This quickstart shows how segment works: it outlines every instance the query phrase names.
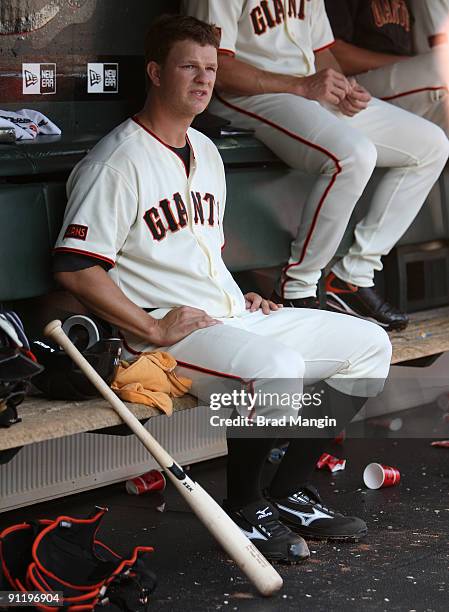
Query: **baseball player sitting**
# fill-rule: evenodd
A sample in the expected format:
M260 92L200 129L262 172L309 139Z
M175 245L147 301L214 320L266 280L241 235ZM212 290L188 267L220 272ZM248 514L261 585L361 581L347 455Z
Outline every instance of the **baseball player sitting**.
M441 72L440 55L428 47L428 52L413 56L413 32L415 25L410 0L373 0L369 2L362 0L326 0L326 8L336 41L331 51L347 76L356 76L358 82L369 90L371 94L436 123L449 135L449 99L447 85ZM432 11L432 2L419 1L422 10Z
M298 234L291 246L291 255L279 281L273 299L289 306L316 308L316 286L322 270L335 254L354 208L376 165L387 168L375 191L368 212L355 228L354 242L345 256L333 266L326 283L328 307L374 321L386 329L402 329L408 324L408 317L384 301L374 288L374 271L382 269L381 257L390 251L412 222L448 158L448 141L443 131L435 125L372 97L354 78L346 78L328 47L335 43L323 0L186 0L185 9L194 16L216 23L222 31L216 97L210 109L240 126L253 129L257 137L291 167L319 175L313 189L302 206L301 221Z
M414 18L413 29L414 49L416 53L426 53L432 49L449 44L448 29L449 31L449 0L432 0L432 2L420 0L409 0Z
M302 393L304 381L319 383L326 406L338 406L339 427L352 418L369 396L379 394L389 370L391 347L387 334L377 325L340 314L317 310L284 308L254 293L242 294L221 258L226 190L223 163L215 146L206 136L189 127L194 117L208 106L216 79L218 38L216 29L191 17L165 16L153 23L146 40L146 69L150 87L144 109L109 133L74 169L68 181L68 206L55 250L55 278L91 311L119 328L124 336L127 357L163 347L177 359L179 371L193 380L192 393L207 400L212 390L249 388L253 398L283 390L292 395ZM310 553L302 537L357 540L367 532L366 524L360 518L343 516L324 505L317 491L309 483L309 476L326 440L294 437L267 492L261 491L260 476L273 439L260 436L257 427L238 426L228 429L227 512L270 559L295 562L305 560ZM271 407L261 402L254 406L255 413L271 418L297 414L292 405Z

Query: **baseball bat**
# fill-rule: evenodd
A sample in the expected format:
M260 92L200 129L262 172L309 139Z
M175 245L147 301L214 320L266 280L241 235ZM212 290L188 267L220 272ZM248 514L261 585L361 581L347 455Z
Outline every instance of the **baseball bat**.
M148 431L109 387L74 345L62 329L60 321L56 320L49 323L44 330L44 334L55 341L71 358L148 450L201 521L262 595L271 596L282 587L283 582L281 577L272 566L210 495L197 483L190 478Z

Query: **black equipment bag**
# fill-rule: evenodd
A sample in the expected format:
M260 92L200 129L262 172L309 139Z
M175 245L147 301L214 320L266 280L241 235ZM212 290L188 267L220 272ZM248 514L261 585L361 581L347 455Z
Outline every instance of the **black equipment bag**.
M156 578L150 567L149 559L152 547L138 546L124 559L95 536L107 508L97 508L89 518L76 518L62 515L54 520L43 519L10 526L0 534L0 587L4 590L12 590L24 593L31 591L63 593L63 604L57 608L66 612L113 610L128 612L146 612L149 608L149 597L156 585ZM46 612L52 612L55 607L38 604L34 608Z

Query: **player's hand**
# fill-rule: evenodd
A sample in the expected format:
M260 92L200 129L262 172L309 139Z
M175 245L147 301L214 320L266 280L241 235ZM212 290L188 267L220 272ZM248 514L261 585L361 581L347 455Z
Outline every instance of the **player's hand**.
M331 68L326 68L311 76L298 79L298 94L309 99L327 103L337 107L346 97L350 92L352 88L347 78L341 73Z
M348 80L351 87L351 91L347 95L345 99L341 101L338 107L339 109L344 115L352 117L367 107L371 99L371 94L352 77L351 76Z
M258 293L251 292L244 295L246 308L248 310L251 312L255 312L261 309L263 314L267 315L271 313L269 312L276 311L284 306L281 304L277 304L269 300L262 298Z
M151 343L157 346L169 346L178 342L196 330L207 328L221 323L221 322L209 316L205 311L193 307L182 306L173 309L169 312L161 319L153 319L153 324L150 333L150 339Z

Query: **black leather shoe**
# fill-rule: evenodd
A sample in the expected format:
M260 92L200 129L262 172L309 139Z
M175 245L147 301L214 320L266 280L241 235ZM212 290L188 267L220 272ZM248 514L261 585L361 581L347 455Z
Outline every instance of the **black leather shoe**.
M300 563L307 560L310 555L308 547L303 538L296 534L279 520L279 513L275 507L265 499L261 499L238 510L231 509L226 500L223 504L224 509L241 530L266 558L272 561L284 563Z
M408 316L383 300L374 287L358 287L341 280L331 272L326 279L326 299L328 309L342 313L353 315L378 324L388 331L394 331L404 330L407 326L409 322Z
M277 304L282 304L287 307L298 308L319 309L319 303L318 298L313 296L309 297L294 299L286 299L282 298L274 291L269 299Z
M304 485L301 489L284 498L269 499L279 512L280 520L287 525L296 533L307 539L318 540L343 541L358 541L366 535L368 530L365 522L360 518L343 515L325 505L316 488L310 485Z

